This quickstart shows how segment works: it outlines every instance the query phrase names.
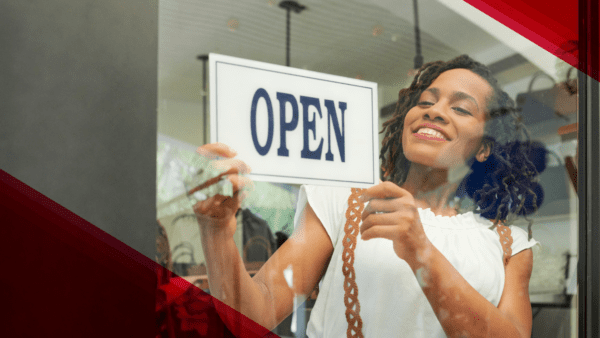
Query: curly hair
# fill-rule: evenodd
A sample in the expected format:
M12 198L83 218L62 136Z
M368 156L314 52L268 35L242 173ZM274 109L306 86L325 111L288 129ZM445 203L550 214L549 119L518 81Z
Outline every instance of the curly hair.
M543 191L537 181L538 174L545 169L545 147L540 143L532 143L514 102L499 86L497 81L487 67L465 55L446 62L439 61L427 63L420 68L410 86L400 91L394 114L383 126L381 133L385 133L380 155L385 180L401 185L405 182L411 162L405 157L402 146L402 135L405 117L409 110L416 105L422 92L443 72L453 69L460 68L469 70L487 81L493 89L493 94L487 99L486 116L483 143L491 148L490 155L485 162L478 162L473 158L469 160L470 172L459 185L455 196L461 200L467 196L473 200L475 212L486 218L494 220L494 227L501 220L510 223L517 216L526 216L536 211L543 198ZM531 221L529 221L529 236L531 237Z

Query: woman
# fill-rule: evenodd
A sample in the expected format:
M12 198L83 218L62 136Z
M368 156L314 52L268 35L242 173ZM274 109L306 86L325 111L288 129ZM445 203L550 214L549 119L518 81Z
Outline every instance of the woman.
M307 330L308 337L440 337L529 337L531 330L531 310L528 287L532 266L531 247L537 243L519 228L502 226L501 222L536 210L536 168L528 158L528 138L520 123L512 101L500 88L487 68L465 56L446 62L429 63L422 67L410 87L401 91L395 114L384 126L385 136L381 152L386 181L365 190L303 186L299 198L295 232L252 279L247 273L232 238L235 228L235 212L239 206L241 193L232 198L217 195L196 205L212 295L267 328L273 328L293 311L294 296L310 294L321 281L320 291ZM233 158L236 153L222 144L213 144L199 148L200 153L214 153L231 158L221 163L230 167L227 174L237 191L252 182L237 174L249 171L245 164ZM475 212L458 213L459 201L467 195L473 199ZM284 277L284 269L292 267L294 280L291 289Z

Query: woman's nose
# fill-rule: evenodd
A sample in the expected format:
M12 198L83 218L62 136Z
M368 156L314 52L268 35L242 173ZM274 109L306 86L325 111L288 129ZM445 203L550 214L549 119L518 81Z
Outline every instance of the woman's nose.
M443 107L442 107L440 103L438 103L433 105L428 109L424 112L424 118L434 121L447 122L447 117Z

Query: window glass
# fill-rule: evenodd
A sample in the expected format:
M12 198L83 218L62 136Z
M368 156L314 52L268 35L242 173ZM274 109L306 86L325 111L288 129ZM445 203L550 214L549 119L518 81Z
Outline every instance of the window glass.
M466 4L452 1L419 1L418 30L412 3L358 0L340 2L308 0L299 2L307 9L287 13L278 1L204 1L162 0L159 13L159 82L157 178L157 201L160 225L169 242L170 270L209 292L205 258L198 223L190 204L186 182L197 176L209 179L197 157L196 149L210 139L208 71L203 73L203 62L197 56L214 53L281 65L289 61L291 67L378 83L379 131L396 114L399 91L410 86L417 72L414 62L448 61L465 54L486 67L497 81L497 87L510 97L532 144L523 141L516 146L525 156L503 153L514 168L535 168L539 175L502 203L514 213L522 199L532 211L525 217L500 216L512 227L513 250L533 249L533 267L528 289L532 312L532 337L577 337L577 307L578 201L575 187L577 167L577 71L559 59ZM439 251L449 252L447 260L463 280L496 307L506 289L501 237L493 225L494 212L480 212L485 203L478 201L473 192L484 187L479 181L465 190L453 190L457 197L448 199L458 215L447 214L448 208L429 221L422 207L419 215L428 236L436 239ZM293 233L295 215L304 210L300 184L256 182L236 215L237 229L233 236L248 273L253 276ZM448 143L478 132L476 112L488 112L489 93L479 90L489 84L473 87L472 78L456 75L430 84L439 92L428 92L414 110L407 110L407 121L417 126L419 119L440 127ZM289 298L290 308L297 307L289 316L280 318L273 332L283 337L302 336L308 332L337 332L328 325L346 325L344 304L330 305L343 296L343 289L335 291L335 282L325 280L336 269L342 270L341 251L335 249L325 261L319 292L303 295L309 300ZM411 292L417 292L409 306L417 306L415 321L402 327L415 332L428 332L428 326L446 329L440 318L464 315L484 319L482 314L461 312L440 300L438 306L413 283ZM366 323L374 317L389 318L391 307L364 298L360 311L365 331L386 321ZM480 129L493 128L497 148L502 144L503 130L510 130L515 122L510 118L486 118ZM460 235L462 242L445 242L440 238L454 238L457 232L465 232L474 219L491 228L476 235ZM475 151L474 139L440 154L438 160L457 155L457 150ZM428 277L397 268L407 273L396 278L411 281L388 288L404 287L413 281L424 282ZM356 276L395 271L361 266L356 252ZM363 277L357 277L361 292L384 299L397 293L383 289L382 293L367 291ZM453 233L431 231L439 221L459 224ZM457 86L461 79L460 87L471 99L458 98L449 91ZM487 198L496 201L505 189L497 182L498 194L487 192ZM496 253L498 261L488 266L482 262ZM314 206L321 223L326 218L320 211L322 206ZM330 320L310 319L314 311ZM427 152L415 146L415 159ZM380 134L380 145L386 142L386 132ZM331 216L342 223L347 215ZM476 249L461 251L460 243ZM530 237L541 245L526 245ZM341 322L334 321L333 312L340 314ZM315 197L334 194L314 192ZM289 32L289 50L286 40L287 28ZM540 203L534 208L532 198ZM493 330L490 322L485 330Z

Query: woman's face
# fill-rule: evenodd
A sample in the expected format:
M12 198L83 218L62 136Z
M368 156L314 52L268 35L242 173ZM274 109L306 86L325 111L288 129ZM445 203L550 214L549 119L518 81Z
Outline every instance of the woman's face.
M416 106L409 110L405 118L402 140L404 154L411 163L419 163L430 167L450 169L461 165L481 150L485 124L487 100L492 94L493 90L486 80L469 70L463 69L452 69L440 74L427 89L423 91Z

